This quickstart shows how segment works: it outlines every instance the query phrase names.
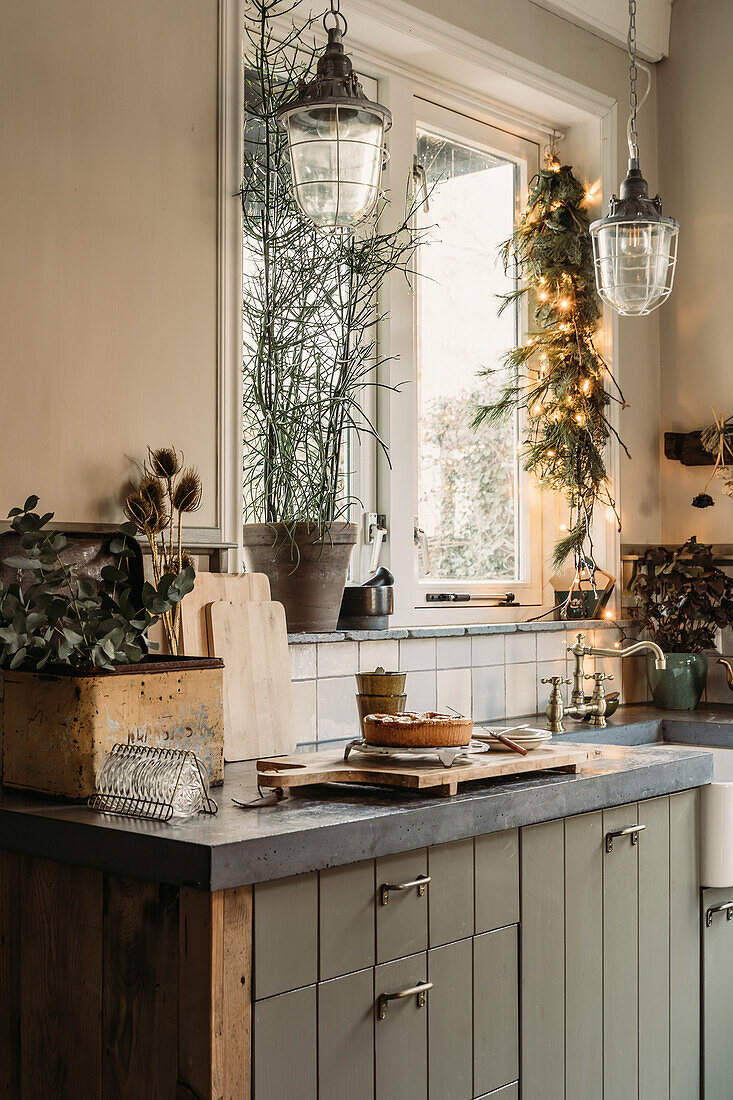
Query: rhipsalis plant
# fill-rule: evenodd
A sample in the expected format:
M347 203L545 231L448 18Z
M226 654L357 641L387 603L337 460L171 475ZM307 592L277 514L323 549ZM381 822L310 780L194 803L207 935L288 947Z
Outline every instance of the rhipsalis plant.
M30 496L22 508L13 508L9 514L12 529L19 539L20 551L4 559L3 565L16 572L16 579L0 587L0 667L9 669L50 670L59 665L82 669L113 669L116 664L139 663L147 649L156 647L145 635L159 617L170 612L194 586L194 569L188 566L176 574L166 573L153 584L145 582L140 593L135 593L124 563L132 554L131 544L136 531L132 523L123 524L108 546L117 563L102 567L103 586L88 578L77 576L73 565L64 560L64 552L73 544L63 533L45 530L54 513L40 515L34 511L39 497Z
M418 239L411 227L412 209L393 218L390 232L378 228L392 216L381 199L377 219L356 233L318 230L301 215L292 196L286 139L276 120L277 111L313 65L314 49L307 39L314 20L303 16L301 0L284 6L281 0L252 0L245 26L245 148L242 199L244 230L244 278L243 301L244 343L243 378L245 517L256 522L309 523L325 538L330 524L347 516L350 501L344 480L344 443L348 432L371 436L385 449L364 407L367 388L377 386L377 372L388 360L379 357L375 336L380 319L379 293L387 276L396 271L408 274Z
M536 476L542 487L564 493L570 512L567 535L555 543L554 564L558 569L571 553L577 564L593 555L591 523L596 505L603 505L621 527L607 473L605 451L610 435L618 436L608 417L610 402L626 403L594 341L600 315L600 304L596 292L588 218L584 210L586 191L569 166L561 166L552 154L531 183L528 204L510 240L503 247L503 260L508 270L515 266L520 288L503 298L502 308L528 294L534 313L535 327L523 344L510 350L504 361L510 379L494 403L479 406L473 426L501 419L520 409L525 430L522 451L524 467Z

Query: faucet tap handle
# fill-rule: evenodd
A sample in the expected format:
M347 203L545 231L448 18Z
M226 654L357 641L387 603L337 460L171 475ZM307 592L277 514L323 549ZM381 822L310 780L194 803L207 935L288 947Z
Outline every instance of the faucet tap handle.
M551 684L556 687L561 684L571 684L571 678L564 678L560 676L553 676L548 678L542 678L541 681L542 684Z
M584 674L584 680L595 680L596 684L600 685L602 683L606 680L613 680L614 678L613 674L602 672L597 672L590 674Z

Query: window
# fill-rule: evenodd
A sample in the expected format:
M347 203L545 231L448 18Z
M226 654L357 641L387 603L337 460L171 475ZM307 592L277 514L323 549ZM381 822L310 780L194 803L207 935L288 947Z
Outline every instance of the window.
M517 454L521 428L518 415L501 424L471 429L475 406L497 392L508 380L503 361L506 351L522 338L527 326L524 303L511 302L500 312L501 297L517 288L514 274L504 269L500 245L509 238L524 201L528 179L537 169L539 145L414 96L412 141L416 164L424 173L427 198L416 214L424 238L416 258L417 275L411 300L412 319L411 380L393 404L391 439L393 458L390 494L390 559L403 589L408 589L401 611L415 621L428 621L428 613L440 609L436 599L459 594L465 619L467 601L492 607L504 592L512 592L523 605L541 602L542 534L538 493L520 467ZM406 440L396 440L394 426L396 409ZM406 308L400 302L393 309L393 317Z

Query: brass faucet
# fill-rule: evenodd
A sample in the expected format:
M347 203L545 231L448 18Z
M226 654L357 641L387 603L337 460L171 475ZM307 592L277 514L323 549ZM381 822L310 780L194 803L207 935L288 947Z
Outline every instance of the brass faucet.
M554 733L564 733L563 718L568 717L580 720L590 715L590 725L602 728L606 727L606 699L604 681L613 679L613 675L600 672L584 675L584 658L588 655L626 658L643 650L649 650L655 654L655 663L658 670L666 669L666 658L660 647L653 642L643 641L635 643L623 650L586 646L584 633L578 633L574 644L566 649L575 656L575 666L572 680L557 676L542 679L542 683L552 685L546 713L550 730ZM584 680L594 680L595 684L590 703L586 703L583 685ZM573 683L569 706L564 702L559 685Z

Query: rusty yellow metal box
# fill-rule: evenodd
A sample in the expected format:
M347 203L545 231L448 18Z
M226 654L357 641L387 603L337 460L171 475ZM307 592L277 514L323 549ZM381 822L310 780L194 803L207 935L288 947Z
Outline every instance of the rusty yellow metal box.
M66 670L50 673L18 671L4 673L3 754L3 786L81 800L95 792L95 776L108 752L116 742L193 750L207 769L212 785L223 783L223 661L213 658L175 658L150 656L138 665L118 666L113 672Z

